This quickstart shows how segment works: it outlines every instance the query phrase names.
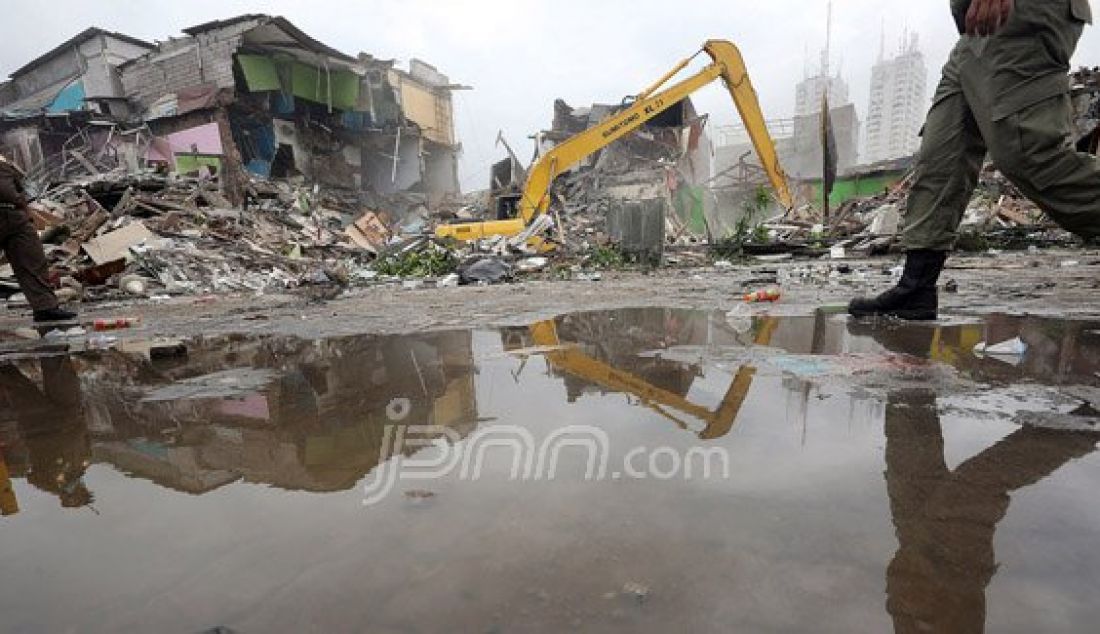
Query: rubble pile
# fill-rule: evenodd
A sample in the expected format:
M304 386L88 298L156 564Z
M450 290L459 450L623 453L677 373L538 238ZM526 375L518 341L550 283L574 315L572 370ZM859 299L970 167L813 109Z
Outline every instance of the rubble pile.
M965 213L960 229L960 249L981 249L991 246L1022 247L1029 245L1046 246L1073 244L1075 240L1071 234L1062 230L1028 199L1002 174L991 165L987 165L980 177L979 182ZM895 244L901 222L901 216L913 178L912 172L881 196L848 201L837 213L831 226L831 235L839 239L838 244L852 252L874 254L884 252Z
M313 284L348 284L354 272L363 270L375 257L374 244L386 244L385 225L359 202L359 194L257 178L249 183L245 208L234 208L219 191L216 180L149 172L127 173L114 172L69 182L46 191L31 207L32 218L43 233L43 240L52 268L57 272L64 299L104 299L123 296L151 297L235 291L261 292ZM17 290L9 265L0 273L9 292Z
M1071 74L1071 96L1075 113L1074 120L1074 130L1080 151L1090 152L1095 154L1100 146L1100 67L1095 68L1082 68Z

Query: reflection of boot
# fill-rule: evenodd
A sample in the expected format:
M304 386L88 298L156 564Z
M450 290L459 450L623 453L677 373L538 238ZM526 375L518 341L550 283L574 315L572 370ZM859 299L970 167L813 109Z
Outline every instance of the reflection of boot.
M66 310L59 307L56 307L51 309L34 311L33 318L35 323L62 322L67 322L75 320L78 316L77 313Z
M924 359L929 358L937 330L935 326L917 326L886 322L878 322L851 320L847 323L847 329L850 336L862 338L870 338L891 353L904 354Z
M938 303L936 285L946 260L946 252L927 250L913 250L908 252L902 277L896 287L874 298L859 298L852 300L849 306L849 313L857 317L880 316L892 316L907 320L933 320L937 319Z

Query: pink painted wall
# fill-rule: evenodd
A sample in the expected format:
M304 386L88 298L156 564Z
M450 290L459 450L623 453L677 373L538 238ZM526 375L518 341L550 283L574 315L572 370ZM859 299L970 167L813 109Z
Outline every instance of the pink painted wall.
M176 153L197 153L219 155L223 153L223 149L217 123L211 123L174 133L160 138L150 146L146 160L168 162L173 160Z

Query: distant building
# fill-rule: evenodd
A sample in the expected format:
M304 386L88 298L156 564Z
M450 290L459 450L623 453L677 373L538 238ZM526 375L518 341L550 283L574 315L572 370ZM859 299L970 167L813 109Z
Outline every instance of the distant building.
M839 76L830 76L827 64L823 69L823 73L805 79L796 86L796 96L795 117L802 116L820 114L822 95L828 90L828 99L831 107L840 107L850 103L849 88L846 82Z
M821 113L816 113L794 117L794 153L791 161L785 166L789 174L799 179L814 179L822 176L823 166L823 156L821 138ZM841 174L858 165L860 121L855 106L850 103L841 106L830 108L830 118L836 142L837 154L837 171Z
M914 34L911 38L907 38L899 54L891 59L884 59L881 53L878 63L873 67L867 125L865 159L869 164L913 155L918 151L920 143L919 134L927 108L927 70L923 56L918 46L918 37Z
M797 178L816 178L822 175L821 122L822 96L828 94L830 117L837 144L838 171L842 172L858 164L860 123L858 112L849 99L847 83L840 77L830 75L827 60L824 52L822 72L799 83L796 89L796 111L793 123L793 140L790 158L784 163L788 173Z
M834 75L831 69L831 40L832 6L830 1L828 11L827 43L821 53L821 65L817 75L808 76L796 86L796 96L792 156L785 164L788 173L795 177L804 179L821 177L823 169L821 138L821 120L822 98L827 95L830 109L830 116L837 145L837 170L842 172L858 164L860 123L858 113L850 101L848 85L838 73Z

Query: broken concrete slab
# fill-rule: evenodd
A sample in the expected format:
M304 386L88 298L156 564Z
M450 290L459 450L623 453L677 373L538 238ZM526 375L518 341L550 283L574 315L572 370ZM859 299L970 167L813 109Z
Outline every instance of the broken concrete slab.
M131 247L136 246L156 237L142 222L136 221L120 229L107 233L84 244L83 249L97 265L103 264L121 259L128 259L130 255L129 251Z

